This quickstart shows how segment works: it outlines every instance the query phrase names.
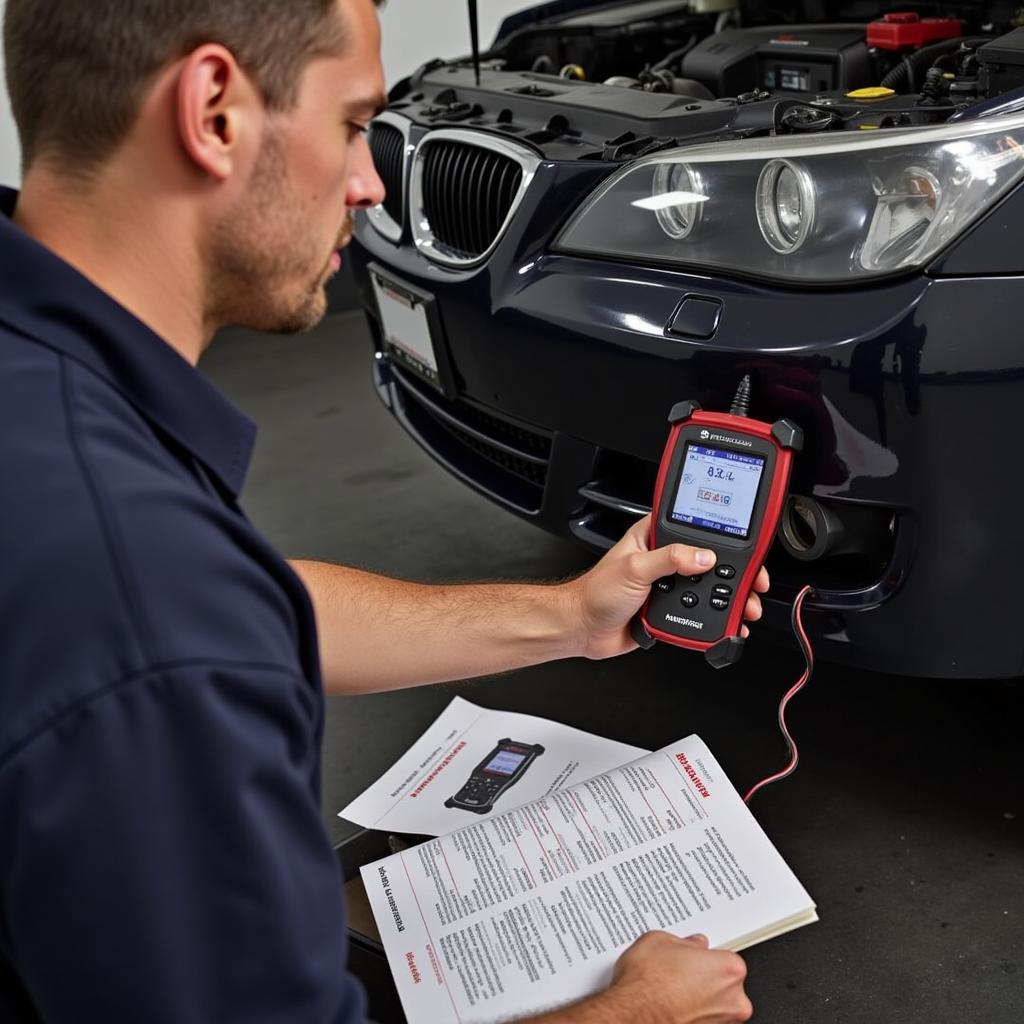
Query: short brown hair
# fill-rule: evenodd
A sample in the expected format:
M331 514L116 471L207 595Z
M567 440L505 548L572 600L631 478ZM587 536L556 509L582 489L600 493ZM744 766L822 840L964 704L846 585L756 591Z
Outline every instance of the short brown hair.
M48 0L7 0L4 27L4 49L8 91L21 142L23 169L41 156L57 157L66 171L85 174L108 158L131 130L149 84L160 69L206 42L222 43L258 85L269 108L286 109L296 101L300 74L312 58L343 51L345 29L337 12L337 0Z

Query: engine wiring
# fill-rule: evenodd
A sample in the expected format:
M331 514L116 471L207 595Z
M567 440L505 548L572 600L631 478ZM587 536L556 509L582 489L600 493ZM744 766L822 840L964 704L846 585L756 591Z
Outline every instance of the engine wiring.
M786 709L791 699L805 686L812 676L814 666L813 651L802 622L802 606L805 598L812 590L811 585L805 585L796 596L791 611L791 625L805 659L805 671L782 697L778 710L778 719L779 727L785 739L789 756L789 762L783 769L762 779L751 788L743 798L744 803L749 803L754 794L767 785L787 778L794 772L799 762L799 754L797 746L789 730L786 720Z
M881 114L887 116L892 115L913 114L922 112L922 107L891 108L877 107L873 109L865 108L852 114L840 115L844 122L867 116ZM957 111L962 108L954 104L942 104L923 108L927 112Z

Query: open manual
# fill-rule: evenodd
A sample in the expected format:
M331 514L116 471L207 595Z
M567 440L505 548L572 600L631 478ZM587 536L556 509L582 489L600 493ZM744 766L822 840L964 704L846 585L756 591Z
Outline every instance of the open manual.
M514 1019L571 1002L607 987L617 957L639 934L660 928L682 936L704 932L713 947L738 950L817 920L814 903L755 820L704 743L694 736L515 806L519 793L490 811L456 815L473 823L362 868L362 877L409 1024L489 1022ZM503 748L498 742L457 785L495 773L499 785L523 763L535 723L588 736L531 716L485 711L462 701L471 711L518 719L516 736ZM442 750L419 771L429 777L448 752ZM550 762L563 763L567 757L541 744Z

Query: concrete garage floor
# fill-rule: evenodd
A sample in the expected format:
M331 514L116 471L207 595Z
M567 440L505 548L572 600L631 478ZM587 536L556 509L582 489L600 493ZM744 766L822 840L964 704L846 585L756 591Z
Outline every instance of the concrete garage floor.
M818 904L821 922L748 951L749 990L760 1024L933 1024L937 1022L1016 1024L1024 1019L1024 795L1020 733L1024 725L1024 684L1004 681L957 683L864 674L820 663L811 684L791 705L790 722L803 756L795 777L759 793L752 809ZM287 554L336 560L417 580L557 578L587 566L588 556L498 509L449 477L404 434L379 403L370 381L368 336L359 313L335 315L309 336L281 339L227 331L203 361L205 372L260 425L260 440L243 502L254 522ZM336 843L353 831L335 812L390 765L456 692L483 705L546 715L616 739L654 748L694 731L703 736L740 790L781 765L785 752L774 721L777 699L803 667L798 653L757 642L756 633L740 666L716 674L695 656L661 647L604 663L562 662L487 680L329 702L324 761L325 821ZM401 1020L381 971L362 965L381 1024ZM980 577L978 593L949 599L983 599Z

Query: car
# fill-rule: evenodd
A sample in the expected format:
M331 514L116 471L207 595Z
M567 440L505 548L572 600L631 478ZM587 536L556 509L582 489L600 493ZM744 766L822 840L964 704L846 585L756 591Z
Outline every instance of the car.
M725 0L561 1L510 16L478 59L432 60L397 85L370 130L370 144L388 193L382 204L358 216L351 265L373 335L372 374L380 398L409 434L447 470L506 510L599 552L649 510L670 408L684 399L724 412L744 374L753 380L751 415L762 420L791 419L806 435L772 553L763 634L783 639L794 594L807 583L805 622L817 656L871 670L947 678L1012 677L1024 671L1019 581L1024 575L1024 489L1020 471L1024 394L1024 29L1013 25L1014 5L964 3L887 6L864 2L740 4Z

